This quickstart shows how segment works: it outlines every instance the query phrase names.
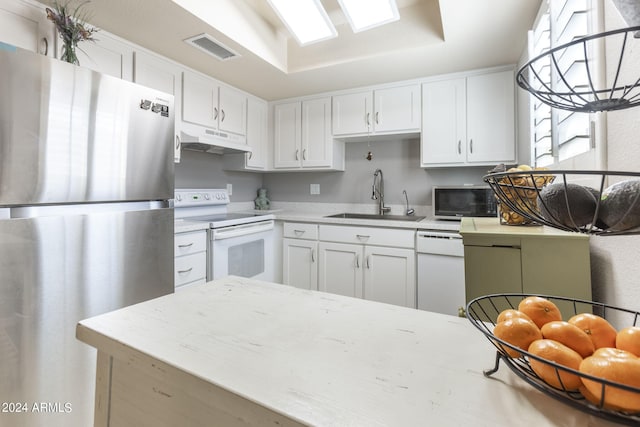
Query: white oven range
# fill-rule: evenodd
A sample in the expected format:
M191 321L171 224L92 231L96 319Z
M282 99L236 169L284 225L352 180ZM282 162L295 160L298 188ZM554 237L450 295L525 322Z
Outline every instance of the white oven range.
M273 251L274 215L249 212L228 212L229 196L226 189L175 189L175 219L208 223L207 234L207 281L231 275L270 281L275 280Z

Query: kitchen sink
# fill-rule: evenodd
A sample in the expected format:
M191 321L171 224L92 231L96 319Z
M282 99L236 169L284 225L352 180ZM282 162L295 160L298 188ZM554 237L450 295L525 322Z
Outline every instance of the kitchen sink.
M330 218L358 219L384 220L411 221L419 221L425 218L424 216L392 215L369 214L349 213L338 213L340 214L329 215L325 217Z

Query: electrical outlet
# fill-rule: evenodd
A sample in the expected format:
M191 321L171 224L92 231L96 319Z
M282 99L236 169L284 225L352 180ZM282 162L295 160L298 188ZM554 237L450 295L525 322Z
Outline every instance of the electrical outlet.
M227 186L227 192L230 197L232 194L232 184L228 183Z
M310 194L313 195L319 195L320 193L320 185L318 184L310 184Z

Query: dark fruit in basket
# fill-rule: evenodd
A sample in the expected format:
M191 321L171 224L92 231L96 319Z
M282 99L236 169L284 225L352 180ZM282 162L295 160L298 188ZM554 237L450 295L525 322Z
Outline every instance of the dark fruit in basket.
M605 224L609 231L622 231L631 229L640 226L640 180L627 180L616 183L610 186L604 190L601 196L599 219Z
M572 369L578 370L583 359L577 352L566 346L554 340L547 339L533 341L529 347L528 352L541 358ZM576 390L582 385L582 381L578 375L559 369L548 363L532 358L529 361L531 367L536 374L548 384L556 388L564 390Z
M540 199L539 206L543 217L552 223L562 225L573 228L586 226L592 222L595 212L597 204L597 190L580 185L571 183L566 184L562 182L548 185L541 190L540 195Z

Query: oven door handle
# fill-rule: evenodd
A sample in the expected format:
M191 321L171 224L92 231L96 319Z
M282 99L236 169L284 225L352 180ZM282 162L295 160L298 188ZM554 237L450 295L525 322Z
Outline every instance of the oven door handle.
M272 220L261 222L218 229L214 229L212 235L212 240L219 240L233 238L268 231L274 229L274 221Z

